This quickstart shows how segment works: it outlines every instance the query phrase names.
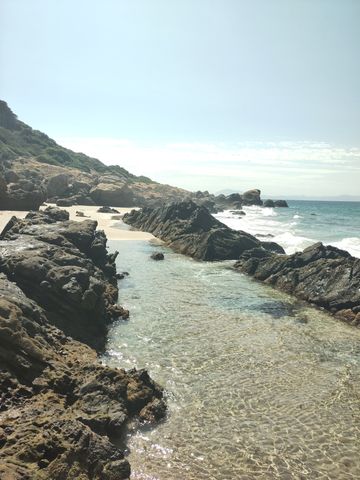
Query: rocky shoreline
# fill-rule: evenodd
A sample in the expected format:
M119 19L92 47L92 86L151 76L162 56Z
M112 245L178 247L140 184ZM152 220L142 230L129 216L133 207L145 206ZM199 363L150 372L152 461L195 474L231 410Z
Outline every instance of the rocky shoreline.
M356 326L360 325L360 259L353 257L347 252L332 246L325 246L321 243L316 243L303 251L290 255L275 255L260 249L250 250L242 254L234 266L235 269L252 276L256 279L295 296L312 304L325 309L340 319Z
M88 220L81 222L68 221L68 213L51 207L42 212L32 212L23 220L13 218L2 233L0 243L0 380L1 387L0 420L0 477L6 479L91 479L112 480L129 478L130 466L116 440L123 436L130 418L152 423L162 418L166 411L162 390L145 371L114 369L100 365L97 355L105 346L107 325L114 319L129 314L116 303L118 294L116 278L115 255L107 254L105 233L96 230L96 222Z
M233 230L214 218L206 207L197 205L192 199L156 208L146 208L139 210L134 210L124 216L122 220L135 228L151 233L162 240L175 251L192 257L199 260L236 260L242 252L258 247L271 251L285 253L281 246L273 242L262 242L246 232Z
M246 232L232 230L214 218L205 207L200 207L190 200L155 209L147 208L131 212L124 216L124 221L136 228L153 234L164 241L173 250L200 260L215 260L236 259L235 270L242 272L319 307L324 308L338 318L354 325L360 325L360 259L353 257L347 252L331 246L325 246L319 243L292 255L285 255L283 248L273 242L262 242Z

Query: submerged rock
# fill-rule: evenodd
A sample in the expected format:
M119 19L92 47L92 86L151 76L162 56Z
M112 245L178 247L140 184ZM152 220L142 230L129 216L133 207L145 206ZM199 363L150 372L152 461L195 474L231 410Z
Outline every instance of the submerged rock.
M124 222L129 224L138 229L152 233L163 240L176 251L200 260L216 260L237 259L242 252L258 247L285 253L281 246L271 242L262 242L246 232L232 230L213 217L205 207L199 206L190 200L180 202L153 209L147 208L140 210L134 210L123 217Z
M325 309L335 314L339 318L356 325L360 324L360 263L360 259L353 257L347 252L332 246L325 246L321 243L316 243L303 251L290 255L278 255L258 249L251 250L244 253L235 265L236 269L251 275L255 278Z
M164 260L164 254L160 252L153 252L155 253L151 254L150 258L157 261Z

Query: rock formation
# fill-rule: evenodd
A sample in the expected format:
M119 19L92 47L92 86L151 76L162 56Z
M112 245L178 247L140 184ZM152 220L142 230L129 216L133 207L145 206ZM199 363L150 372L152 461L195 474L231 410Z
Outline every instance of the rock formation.
M269 199L265 201L264 200L263 206L265 207L278 208L282 208L286 207L287 209L288 205L287 202L284 200L273 200Z
M197 259L206 260L214 260L237 259L244 250L260 247L281 253L285 253L282 247L273 242L261 242L251 235L245 232L232 230L213 217L205 207L199 206L189 199L183 202L175 203L155 209L147 208L140 210L134 210L123 217L124 222L129 224L138 229L149 232L163 240L174 250Z
M69 479L115 480L129 478L130 467L121 450L111 440L123 435L129 419L137 417L140 421L155 422L165 415L165 408L161 388L153 382L145 371L128 371L112 369L98 363L96 352L88 344L102 349L105 339L106 325L115 317L127 313L116 303L117 293L114 255L107 255L105 234L95 231L96 223L89 221L78 223L69 221L67 213L58 209L48 209L43 213L32 213L24 220L12 219L4 230L0 246L0 478L16 480L48 479L57 480ZM75 337L89 344L80 343Z
M277 255L261 249L245 251L235 265L236 269L277 288L330 311L337 317L356 325L360 324L360 259L354 258L347 252L332 246L325 246L319 242L302 251L291 255Z

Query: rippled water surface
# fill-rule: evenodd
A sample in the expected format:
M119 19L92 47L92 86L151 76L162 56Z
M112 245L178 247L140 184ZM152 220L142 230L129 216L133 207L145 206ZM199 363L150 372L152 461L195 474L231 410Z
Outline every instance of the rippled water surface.
M360 331L231 270L231 263L200 263L146 242L111 242L110 247L120 251L117 263L120 271L127 270L131 275L120 282L120 302L131 311L130 321L118 322L111 328L107 353L103 359L112 366L147 368L155 379L165 387L169 409L168 419L154 429L139 430L128 438L133 479L189 480L276 479L360 479L359 442L360 414ZM148 257L155 250L165 252L164 262L155 262Z

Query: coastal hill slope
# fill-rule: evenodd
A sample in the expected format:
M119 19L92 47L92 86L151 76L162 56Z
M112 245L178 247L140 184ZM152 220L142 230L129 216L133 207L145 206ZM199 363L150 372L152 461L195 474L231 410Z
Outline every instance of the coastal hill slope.
M88 205L99 204L117 206L140 206L161 198L168 199L182 198L188 194L186 190L158 183L144 176L136 176L119 166L106 166L101 161L81 153L74 152L59 145L45 134L32 128L19 120L4 101L0 101L0 209L25 210L36 209L46 200L68 199L68 203Z
M272 207L287 206L285 202L261 201L259 189L250 190L242 194L236 193L227 196L223 195L215 196L206 191L191 192L180 188L158 183L145 176L136 176L118 165L107 166L99 160L63 147L43 133L33 129L17 118L5 101L0 101L0 210L37 210L44 201L54 202L59 206L82 205L101 205L118 207L145 206L155 207L165 203L190 199L214 212L225 209L240 208L244 205L262 205Z

